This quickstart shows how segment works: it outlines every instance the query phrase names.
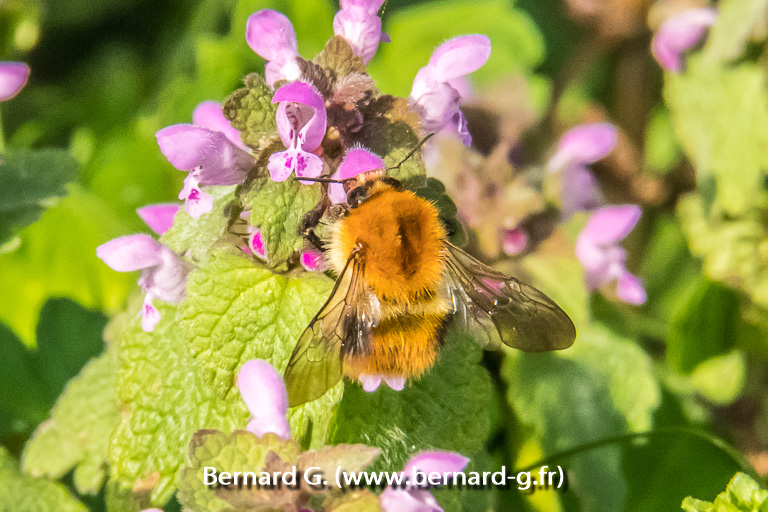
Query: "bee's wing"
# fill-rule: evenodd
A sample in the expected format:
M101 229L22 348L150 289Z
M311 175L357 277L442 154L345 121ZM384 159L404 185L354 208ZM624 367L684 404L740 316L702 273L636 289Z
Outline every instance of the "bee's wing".
M543 293L535 288L497 271L480 262L461 249L446 241L444 245L444 251L446 267L445 280L448 296L452 300L454 316L476 335L480 344L492 348L502 342L511 347L531 352L540 352L567 348L575 341L576 332L573 323L564 311L553 301Z
M371 301L371 293L365 283L363 258L356 251L351 254L328 299L301 335L287 366L284 377L289 398L289 405L293 407L318 398L339 381L343 373L343 356L347 354L363 353L367 350L371 330L378 322L380 314L377 300Z

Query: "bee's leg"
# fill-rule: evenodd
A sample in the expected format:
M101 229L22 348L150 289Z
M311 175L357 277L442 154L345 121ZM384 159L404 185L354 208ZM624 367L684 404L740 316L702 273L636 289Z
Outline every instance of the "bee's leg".
M314 230L310 228L306 231L304 235L307 241L311 244L317 249L321 252L325 252L326 248L325 249L325 244L320 238L314 231Z
M311 210L303 217L300 223L298 231L301 236L308 236L308 232L317 226L327 210L330 205L330 200L326 194L323 194L323 199Z

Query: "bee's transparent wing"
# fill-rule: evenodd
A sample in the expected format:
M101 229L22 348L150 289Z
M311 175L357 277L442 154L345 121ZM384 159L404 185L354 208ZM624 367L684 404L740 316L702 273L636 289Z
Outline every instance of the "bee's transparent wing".
M553 301L539 290L493 269L483 264L461 249L446 241L444 247L446 269L445 280L448 297L452 301L454 317L474 334L479 344L494 349L501 342L511 347L531 352L540 352L567 348L573 344L576 334L574 325L566 313Z
M377 300L371 300L372 293L365 284L364 275L364 262L357 252L352 252L328 299L301 335L287 366L284 377L291 407L317 399L341 379L343 372L343 355L365 353L368 349L371 329L377 325L380 315Z

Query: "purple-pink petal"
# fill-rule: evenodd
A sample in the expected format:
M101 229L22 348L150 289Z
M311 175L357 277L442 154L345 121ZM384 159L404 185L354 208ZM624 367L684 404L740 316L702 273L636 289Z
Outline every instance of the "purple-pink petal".
M137 209L137 213L148 226L156 233L162 235L172 227L174 218L180 208L179 204L172 203L168 204L158 204L150 205Z
M713 8L695 8L682 11L672 16L662 24L653 39L651 49L655 58L664 69L673 72L680 72L682 68L682 54L697 45L709 27L715 23L717 16L717 10Z
M249 228L251 233L248 239L248 247L253 254L261 259L266 261L268 259L267 257L266 244L261 230L257 228Z
M290 20L280 12L270 9L263 9L253 14L248 18L246 26L246 41L253 51L266 60L276 60L287 54L298 54L298 49L296 35Z
M213 207L213 197L202 191L199 187L190 188L189 194L185 198L185 210L188 215L193 218L197 218L211 211Z
M160 149L172 165L181 171L189 171L194 178L196 185L233 185L242 183L248 170L255 161L253 156L238 147L221 132L188 124L178 124L164 128L157 132L156 136ZM180 198L188 197L188 192L182 192ZM184 186L190 190L195 187Z
M240 135L241 132L233 127L223 114L221 105L217 102L213 101L205 101L197 106L193 113L193 123L194 125L223 133L229 140L241 148L247 151L248 147L242 142Z
M322 173L323 167L323 162L321 158L315 154L303 151L298 151L296 155L295 172L298 177L316 178ZM310 181L300 181L304 184L314 184Z
M173 166L180 170L189 171L215 157L217 144L216 140L224 135L218 132L188 124L175 124L160 130L155 134L161 151Z
M573 165L563 170L562 174L561 191L562 201L561 206L563 219L568 219L578 211L593 210L600 207L604 202L603 196L596 179L590 170L584 166L580 165Z
M350 45L355 55L360 55L366 64L372 59L376 52L379 43L383 40L381 19L377 14L384 0L350 0L341 2L341 10L334 16L333 25L335 35L343 37Z
M342 161L333 177L334 179L343 180L355 177L362 173L368 172L385 168L385 164L381 158L363 147L355 147L349 151ZM330 183L328 191L329 197L333 203L344 203L347 199L343 184L339 183Z
M380 496L380 504L384 512L443 512L443 510L439 505L432 494L426 490L407 490L389 487L384 490Z
M485 64L490 55L491 49L490 39L486 35L476 34L456 37L445 42L436 49L431 58L428 65L435 80L442 82L447 82L476 71Z
M364 390L369 393L376 391L380 385L382 379L381 375L366 375L362 374L358 378Z
M594 163L606 157L615 147L617 143L617 129L610 123L591 123L577 126L566 132L560 139L557 150L548 163L548 168L550 172L560 171L573 165L586 165Z
M594 212L581 232L578 238L584 238L594 245L609 245L616 244L626 237L632 230L639 220L642 213L640 207L633 205L621 205L617 206L610 206L604 207Z
M159 265L163 261L162 256L163 246L148 235L139 234L121 237L109 241L97 247L96 252L98 257L114 270L120 272L129 272Z
M392 390L397 391L402 391L404 388L406 380L404 377L395 377L383 376L383 380Z
M322 143L327 126L327 118L324 99L317 89L313 85L303 82L292 82L277 90L272 101L280 103L276 116L278 131L283 142L288 147L299 145L304 151L313 151Z
M523 252L527 246L528 240L527 233L519 227L516 227L511 229L506 229L503 231L502 250L507 254L514 256Z
M304 269L310 272L320 272L325 270L325 262L323 254L316 250L308 250L302 252L300 256L300 262Z
M470 460L458 453L441 451L429 451L420 453L412 457L407 463L403 471L408 476L413 475L416 471L427 474L432 473L455 473L463 471Z
M142 318L141 325L144 332L152 332L161 319L161 315L157 309L152 303L151 296L147 295L143 304L141 314Z
M237 385L253 419L249 422L248 430L258 435L262 435L268 432L272 432L284 438L290 437L290 428L285 416L288 406L288 399L286 389L281 377L272 366L262 360L250 360L241 367L237 380Z
M359 9L366 14L371 15L376 15L383 4L385 0L341 0L340 5L342 10L348 10Z
M647 295L640 279L629 272L625 270L617 281L616 290L617 295L622 302L634 305L643 305L647 299Z
M0 62L0 103L9 100L16 96L26 84L29 76L30 70L27 64L20 62Z

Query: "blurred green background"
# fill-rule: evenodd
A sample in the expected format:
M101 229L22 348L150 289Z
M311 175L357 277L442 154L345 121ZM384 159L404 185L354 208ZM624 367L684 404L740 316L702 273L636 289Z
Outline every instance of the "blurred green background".
M495 46L490 61L473 78L475 94L466 107L476 139L476 158L488 158L492 147L505 137L526 147L526 162L541 162L564 129L582 122L609 120L621 129L619 148L595 172L610 201L643 205L644 219L627 242L631 266L644 279L650 301L641 307L624 306L600 295L586 295L576 261L543 257L526 268L577 319L590 319L597 327L596 342L571 358L529 359L527 355L487 356L483 363L498 375L499 406L487 452L494 462L520 467L556 451L601 439L610 440L580 457L555 461L574 471L572 489L565 493L498 491L496 510L676 510L686 495L712 500L737 470L768 474L768 409L764 392L768 371L766 204L764 173L768 166L768 96L765 79L768 61L764 35L747 6L766 3L729 1L728 24L681 77L665 77L648 52L652 31L671 9L697 2L626 0L449 0L425 2L389 0L381 16L392 43L382 46L368 69L382 91L407 97L412 79L437 44L457 34L487 33ZM9 222L0 231L0 442L17 458L32 432L44 420L69 379L103 349L102 329L135 288L136 275L115 273L96 258L95 247L114 237L147 230L134 211L142 205L175 200L183 178L160 153L153 134L166 125L190 121L194 107L204 100L224 100L249 72L261 72L264 62L244 43L245 23L250 14L266 6L284 12L294 23L302 56L311 58L332 34L332 18L339 5L319 0L168 0L34 1L6 0L0 4L0 56L29 63L32 71L28 85L16 98L0 105L6 146L18 151L57 148L65 151L37 161L25 184L6 187L33 206L22 222L10 214L13 196L0 194L0 220ZM93 509L103 507L103 490L79 497ZM504 259L478 235L474 245L491 259ZM0 169L0 189L12 181L10 159ZM500 129L508 119L523 119L510 136ZM62 482L76 493L71 472ZM624 436L652 429L657 433L643 437Z

